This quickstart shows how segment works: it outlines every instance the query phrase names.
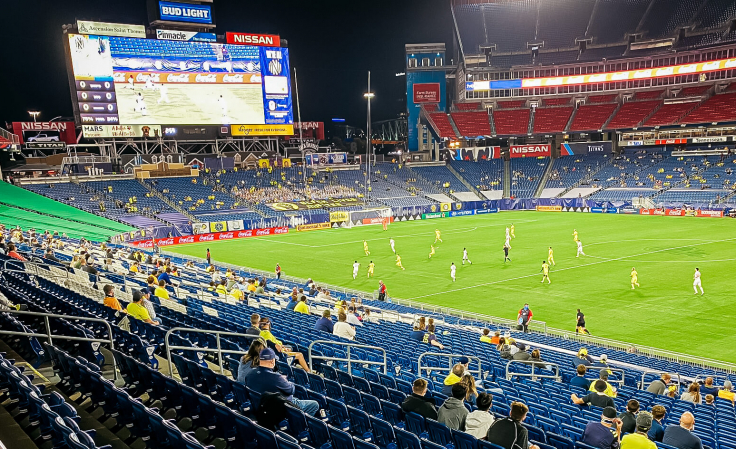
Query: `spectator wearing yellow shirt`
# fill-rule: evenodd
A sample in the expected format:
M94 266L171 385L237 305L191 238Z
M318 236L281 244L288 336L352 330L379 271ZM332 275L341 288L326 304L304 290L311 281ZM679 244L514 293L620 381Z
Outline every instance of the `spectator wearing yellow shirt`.
M603 380L606 384L606 389L603 393L607 396L614 398L617 396L616 389L615 391L609 382L608 383L609 372L608 370L602 369L599 373L599 380ZM595 381L592 381L588 391L592 392L596 391L594 387L595 387Z
M247 290L250 292L255 292L257 288L254 280L250 279L248 283Z
M484 329L483 330L483 334L480 338L480 339L481 342L490 343L488 344L492 343L492 340L490 336L489 337L490 331L491 330L486 328Z
M303 355L299 352L288 351L283 345L281 341L276 338L271 332L271 325L270 320L266 317L260 318L259 326L261 330L260 335L267 343L271 343L268 347L273 347L279 354L288 356L289 357L294 357L294 359L307 373L311 372L307 364Z
M221 280L219 284L217 286L215 290L215 292L222 296L226 296L227 294L226 282L225 280Z
M215 269L214 265L210 264L205 270L207 273L211 273L215 271Z
M140 269L139 262L136 261L130 266L129 271L132 273L139 273Z
M159 280L158 283L158 287L155 289L154 294L156 296L160 299L170 299L169 293L168 292L165 288L166 284L164 280Z
M133 291L133 300L127 307L127 313L132 317L153 325L160 324L152 320L147 310L143 304L143 296L140 291Z
M231 296L238 300L242 300L244 296L242 291L240 289L239 284L235 283L232 288L232 289L230 293Z
M307 300L306 296L302 295L294 309L295 312L309 315L310 314L309 307L307 304L306 300Z
M731 401L733 406L735 401L736 395L732 390L733 386L731 380L725 380L723 385L723 389L718 392L718 397Z

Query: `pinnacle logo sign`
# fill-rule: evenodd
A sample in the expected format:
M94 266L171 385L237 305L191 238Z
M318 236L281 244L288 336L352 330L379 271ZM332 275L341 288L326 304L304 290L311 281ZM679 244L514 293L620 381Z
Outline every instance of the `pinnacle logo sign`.
M156 34L157 39L162 40L184 41L189 42L216 42L216 33L210 33L190 31L175 31L171 30L157 29Z

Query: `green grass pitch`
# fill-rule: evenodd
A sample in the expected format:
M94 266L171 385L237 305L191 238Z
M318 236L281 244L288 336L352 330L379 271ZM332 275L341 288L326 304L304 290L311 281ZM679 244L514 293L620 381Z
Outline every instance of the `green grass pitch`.
M209 246L214 260L269 271L279 262L285 274L364 291L376 291L379 278L385 282L390 296L512 319L525 301L530 304L535 317L553 327L574 330L576 308L585 312L588 328L594 335L736 363L736 334L733 323L734 279L736 272L736 220L701 218L542 212L526 211L477 216L394 223L385 232L380 225L306 232L222 242L186 245L170 248L174 252L202 257ZM556 265L550 270L551 284L541 283L541 262L547 258L548 247L553 246ZM510 263L504 263L502 249L505 239L505 227L514 224L516 238L511 241ZM693 274L696 267L700 268L705 295L693 295ZM577 229L587 255L577 258L572 229ZM388 238L393 237L406 271L397 268ZM442 240L430 261L428 256L436 228L442 232ZM637 268L641 287L632 291L629 276L632 266ZM467 247L472 265L462 265L462 248ZM356 259L361 265L357 280L352 279L352 265ZM375 264L375 278L367 279L367 265L372 260ZM457 282L450 279L450 263L457 264ZM370 256L364 255L362 240L368 240Z

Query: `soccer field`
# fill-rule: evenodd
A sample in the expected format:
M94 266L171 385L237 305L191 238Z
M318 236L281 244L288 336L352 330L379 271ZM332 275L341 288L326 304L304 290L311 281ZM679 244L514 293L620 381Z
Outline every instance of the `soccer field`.
M379 278L385 282L390 296L512 319L525 301L530 304L535 318L546 322L551 327L574 330L576 309L580 307L586 316L588 330L594 335L736 363L736 333L732 322L733 280L736 264L736 220L703 218L540 212L527 211L390 224L388 232L377 226L318 231L173 247L167 250L203 258L208 247L214 260L269 271L279 262L285 274L364 291L376 291ZM546 260L549 246L553 247L556 265L550 271L551 284L541 283L541 261ZM510 263L504 263L503 250L506 226L514 224L516 238L511 241ZM700 268L705 296L693 294L693 274L696 267ZM397 268L388 238L393 237L406 271ZM430 261L428 256L436 228L442 231L442 240ZM573 229L577 230L587 256L576 257ZM632 291L629 274L633 266L638 271L640 287ZM472 265L461 265L463 247L467 247ZM352 265L356 259L361 265L358 279L352 280ZM367 279L367 265L372 260L376 265L374 278ZM450 279L450 263L458 265L456 283ZM362 240L367 239L371 255L364 255Z

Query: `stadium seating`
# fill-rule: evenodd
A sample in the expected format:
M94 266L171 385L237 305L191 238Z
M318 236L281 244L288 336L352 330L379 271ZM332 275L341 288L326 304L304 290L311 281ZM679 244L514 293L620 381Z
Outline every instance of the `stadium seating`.
M552 107L536 108L534 115L533 133L558 133L563 132L574 110L572 106L567 107Z
M648 101L636 101L624 103L606 126L607 129L615 129L632 128L636 127L662 103L658 100L652 100Z
M469 103L457 103L455 104L455 108L459 111L478 111L480 108L481 104L477 102L471 102Z
M469 189L445 166L421 166L419 167L412 167L411 170L418 175L427 180L434 182L435 186L447 193L450 191L457 192L465 192ZM444 187L445 183L449 183L449 187Z
M500 159L488 159L488 160L476 162L468 161L451 161L452 167L470 184L474 186L480 191L497 190L503 190L504 161Z
M603 128L604 123L607 121L618 105L614 103L603 103L601 104L588 104L579 106L576 112L570 127L570 131L595 131Z
M682 117L698 105L697 101L692 102L674 103L665 103L648 119L644 122L642 126L649 127L671 125L677 122Z
M648 100L657 99L661 98L666 91L662 89L658 89L656 90L648 90L638 91L634 92L634 100Z
M481 111L473 112L468 111L464 112L451 112L452 118L456 125L458 130L462 136L473 138L481 136L491 136L491 131L488 113L485 111Z
M447 114L442 112L432 113L428 114L430 120L433 124L438 133L440 138L455 138L457 137L451 123L450 122Z
M524 108L526 104L526 100L498 100L497 103L497 109L515 109Z
M537 41L544 41L547 48L562 48L574 46L576 38L584 37L595 2L594 0L589 0L578 2L572 2L568 0L549 0L540 2L538 13L539 20L537 32ZM566 25L560 28L561 23Z
M528 133L530 113L530 109L502 109L493 111L493 117L495 128L496 135L525 135Z
M681 119L680 118L679 123L691 124L692 123L705 123L726 122L736 120L736 106L734 103L736 100L736 93L728 93L715 95L711 97Z
M575 155L571 156L565 156L554 160L552 170L544 188L561 188L566 189L574 186L578 184L584 179L590 177L599 171L601 167L608 163L611 156L605 155Z
M549 161L549 158L515 158L511 160L511 187L510 192L511 196L518 198L532 198L540 182Z
M641 19L651 2L648 0L634 0L623 2L612 0L598 2L596 11L592 16L592 20L587 31L587 37L594 37L597 43L617 43L622 41L625 33L635 31Z

